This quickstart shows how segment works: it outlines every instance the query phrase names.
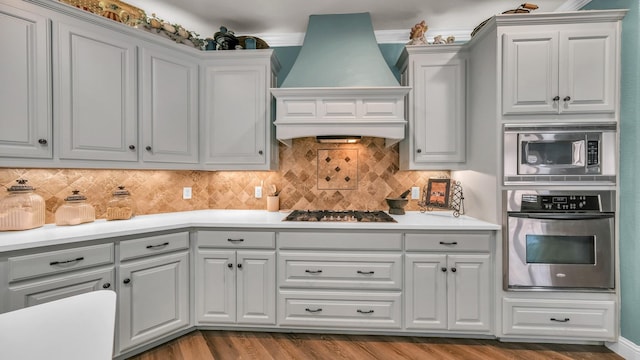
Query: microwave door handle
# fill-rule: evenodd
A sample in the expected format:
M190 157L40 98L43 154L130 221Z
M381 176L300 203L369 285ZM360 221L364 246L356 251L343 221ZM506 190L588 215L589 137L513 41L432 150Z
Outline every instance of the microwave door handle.
M572 165L582 167L586 165L586 139L576 141L572 143Z
M507 217L524 218L532 219L551 220L592 220L612 218L615 216L611 213L597 214L569 214L565 213L559 214L545 214L537 213L533 214L527 213L509 213Z

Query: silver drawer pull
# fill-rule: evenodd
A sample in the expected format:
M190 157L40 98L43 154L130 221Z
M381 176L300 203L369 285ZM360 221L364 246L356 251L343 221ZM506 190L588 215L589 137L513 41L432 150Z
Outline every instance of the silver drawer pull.
M322 308L311 309L309 308L305 308L305 311L312 313L322 312Z
M570 318L558 319L554 318L550 318L551 321L565 323L565 322L569 322L570 320Z
M164 242L166 243L154 245L149 245L145 247L148 249L155 249L167 246L168 244L169 246L169 242Z
M50 262L50 266L67 264L77 262L84 260L84 257L79 257L77 258L64 261L56 261Z
M374 310L370 309L372 310L363 310L357 309L357 312L363 314L369 314L374 313Z
M323 272L322 270L310 270L309 269L305 270L306 273L313 274L319 274Z
M444 245L456 245L459 244L455 241L451 242L448 242L440 241L439 244Z
M358 274L367 275L373 275L374 273L374 271L364 271L358 270L357 272Z
M230 242L242 242L245 240L242 238L236 239L228 238L227 240Z

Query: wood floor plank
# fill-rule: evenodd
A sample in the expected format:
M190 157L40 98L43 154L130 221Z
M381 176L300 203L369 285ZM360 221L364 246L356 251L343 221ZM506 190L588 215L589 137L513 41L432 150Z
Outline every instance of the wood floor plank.
M506 360L625 360L603 346L501 342L487 339L466 339L390 336L284 333L225 331L195 331L134 357L128 360L330 360L467 360L471 359Z
M200 331L195 331L184 336L177 342L180 355L176 360L189 360L193 359L206 360L216 360L212 354L204 337Z

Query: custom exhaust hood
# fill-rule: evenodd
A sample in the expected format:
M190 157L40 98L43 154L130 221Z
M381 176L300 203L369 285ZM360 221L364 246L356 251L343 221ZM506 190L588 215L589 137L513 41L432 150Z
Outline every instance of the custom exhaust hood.
M376 41L369 13L350 14L310 15L303 45L295 62L280 88L272 88L271 92L276 99L276 138L291 147L293 137L355 137L364 136L385 138L387 147L403 139L405 135L405 96L409 91L409 87L400 86L383 57Z

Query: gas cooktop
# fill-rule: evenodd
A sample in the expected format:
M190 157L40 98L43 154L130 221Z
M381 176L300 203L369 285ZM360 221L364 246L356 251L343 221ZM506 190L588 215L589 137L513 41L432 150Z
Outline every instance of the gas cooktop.
M369 211L347 210L342 211L322 210L293 210L287 217L282 220L285 221L320 221L343 222L398 222L383 211Z

